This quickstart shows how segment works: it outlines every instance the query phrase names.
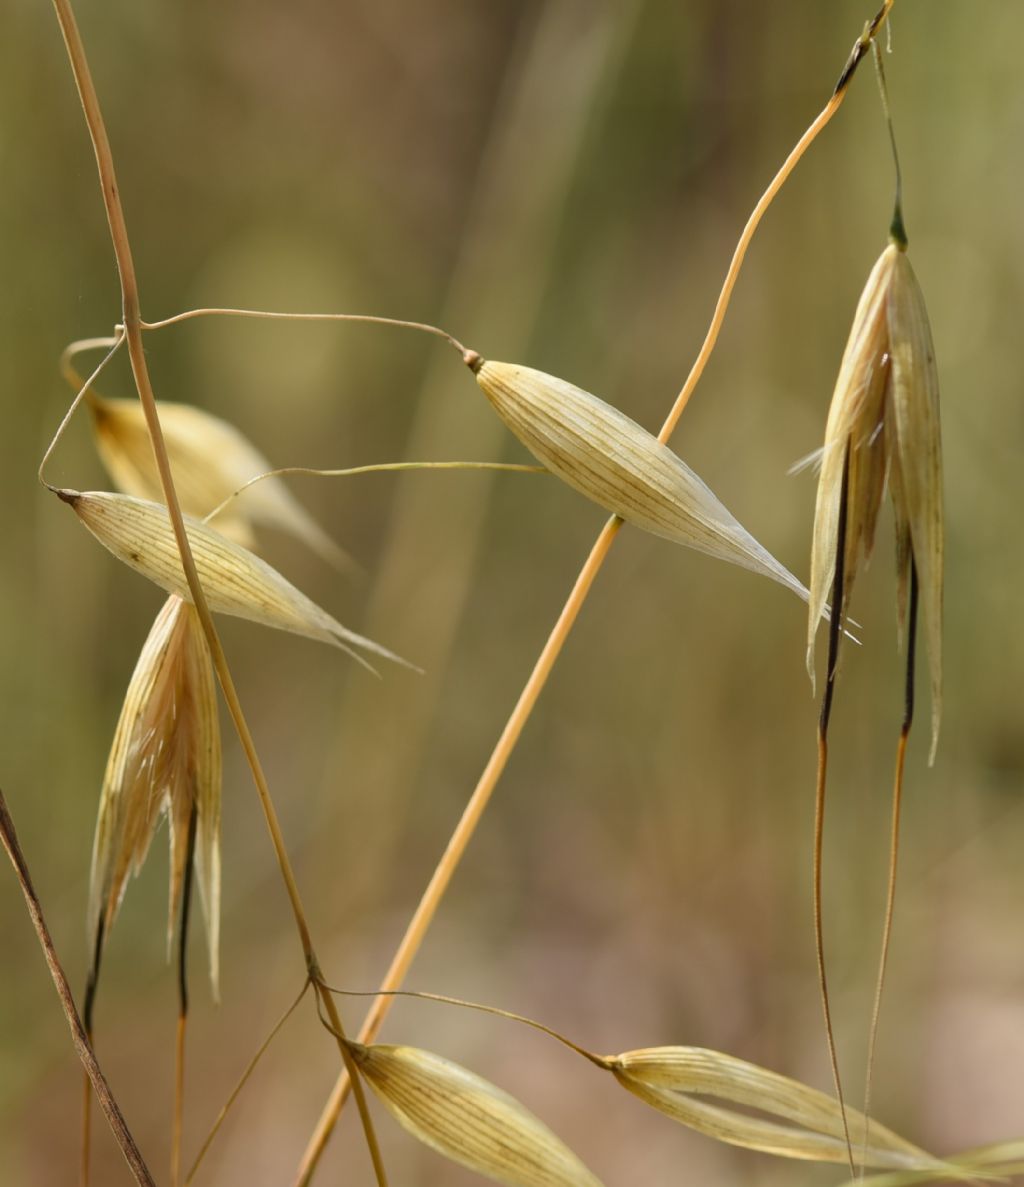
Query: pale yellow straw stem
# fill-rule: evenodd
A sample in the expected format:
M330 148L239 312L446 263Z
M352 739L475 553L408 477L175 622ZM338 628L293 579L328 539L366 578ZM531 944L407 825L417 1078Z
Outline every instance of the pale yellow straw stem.
M579 613L582 606L623 522L614 516L603 527L544 646L419 903L382 982L382 990L391 991L400 987L431 923L442 898ZM671 435L694 390L715 347L728 305L751 239L770 204L812 142L835 115L847 90L842 86L800 138L754 208L738 240L702 347L658 437L664 443ZM294 1181L295 1187L308 1184L339 1115L350 1087L347 1072L340 1074L304 1154ZM371 1005L359 1034L359 1042L373 1042L391 1006L393 998L381 996Z

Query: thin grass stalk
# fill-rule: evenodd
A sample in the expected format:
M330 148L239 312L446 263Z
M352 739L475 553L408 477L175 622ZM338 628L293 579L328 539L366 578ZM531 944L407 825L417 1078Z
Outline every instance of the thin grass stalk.
M487 1004L431 992L402 990L386 991L380 990L356 991L329 986L331 992L344 997L373 997L386 996L439 1003L479 1012L523 1025L549 1037L606 1072L613 1070L615 1058L597 1054L580 1045L550 1026L524 1015Z
M381 984L383 991L398 988L417 953L442 898L497 783L623 522L613 515L604 525L544 646L419 903ZM716 345L733 290L754 233L769 206L805 152L837 112L845 96L853 70L848 66L832 97L798 141L752 211L736 245L702 347L658 437L666 443L686 407ZM349 1082L343 1073L334 1086L297 1170L294 1187L308 1185L347 1097ZM371 1006L359 1034L359 1042L372 1042L389 1011L391 998L381 997ZM887 13L893 0L888 0L880 19Z
M831 1013L825 956L822 901L823 841L827 777L828 735L834 692L843 617L849 478L849 449L848 445L844 460L838 518L836 563L832 589L833 611L829 619L827 670L818 727L818 748L813 847L813 916L818 979L830 1063L837 1098L841 1112L851 1175L856 1176L853 1151L847 1117Z
M215 316L238 316L261 320L285 320L297 322L344 322L413 329L438 337L450 344L461 356L466 348L448 332L434 325L387 317L361 314L281 312L234 308L208 307L188 310L156 322L139 321L140 328L147 331L161 329L200 317Z
M911 561L904 710L897 746L893 785L887 893L880 956L869 1031L864 1100L865 1138L870 1117L871 1096L880 1014L894 919L905 761L909 737L914 717L916 640L918 601L918 581L915 563Z
M93 1045L93 1017L105 931L104 920L101 914L98 924L83 1000L83 1026L89 1045ZM89 1187L91 1158L91 1122L92 1088L88 1072L83 1070L82 1104L79 1181L80 1187Z
M307 969L316 986L334 1028L340 1036L345 1033L332 996L321 988L322 980L300 896L270 793L198 575L188 540L160 424L145 355L138 284L107 131L80 34L70 0L53 0L96 158L101 189L119 275L122 301L122 326L138 393L144 410L167 507L190 592L205 635L228 708L251 769L300 936ZM367 1144L380 1187L386 1187L386 1177L361 1084L357 1080L354 1089ZM354 1063L341 1037L337 1044L349 1075L354 1075Z
M152 1177L97 1061L75 1004L72 992L60 962L47 924L3 794L0 789L0 841L15 871L29 914L70 1030L73 1044L113 1135L139 1187L156 1187Z
M49 487L43 476L43 472L56 446L80 404L88 395L92 386L125 341L124 332L120 332L112 339L95 339L73 344L65 350L61 360L62 373L74 375L75 379L71 381L71 386L78 388L77 394L66 411L41 460L37 473L40 481ZM102 345L109 346L108 352L83 384L68 362L66 371L65 359L70 357L68 352L77 347L81 349L91 349Z
M218 1114L186 1175L183 1187L190 1187L204 1159L231 1109L262 1058L277 1035L294 1012L307 992L311 983L307 976L298 995L279 1018L246 1067Z
M181 1153L185 1091L185 1066L186 1038L189 997L187 966L187 947L194 876L195 847L198 816L197 805L193 804L189 819L186 859L184 868L179 930L178 959L178 1012L176 1032L174 1096L169 1182L172 1187L177 1187L180 1181Z
M495 471L540 474L549 473L544 466L527 464L482 462L440 461L436 462L412 462L378 463L339 469L327 469L299 466L280 467L253 476L202 518L204 523L210 523L237 498L249 488L265 480L289 476L326 477L353 477L371 474L429 470L448 471Z

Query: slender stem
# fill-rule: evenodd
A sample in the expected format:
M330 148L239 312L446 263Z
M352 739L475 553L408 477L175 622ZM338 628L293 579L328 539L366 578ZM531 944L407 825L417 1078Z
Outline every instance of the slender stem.
M153 1179L132 1136L93 1052L86 1032L74 1002L72 991L60 963L15 830L4 796L0 790L0 840L15 871L35 930L71 1032L72 1042L94 1090L101 1109L139 1187L155 1187Z
M827 673L818 727L818 749L813 850L813 912L816 954L820 994L829 1056L836 1094L841 1113L851 1175L856 1177L856 1172L841 1080L831 1014L825 959L822 902L822 860L828 749L827 737L831 714L844 612L849 473L849 445L847 445L844 460L837 529L836 556L829 627Z
M362 997L374 997L383 996L421 1000L451 1005L480 1012L524 1025L550 1037L598 1067L607 1070L611 1068L614 1058L599 1055L578 1044L552 1027L523 1015L493 1006L445 995L422 991L383 990L355 991L329 987L331 992L341 996Z
M795 167L813 142L835 115L847 93L844 87L835 93L797 142L751 212L736 244L704 341L688 376L659 434L659 439L664 442L671 436L700 379L717 342L722 323L750 243L764 215Z
M835 88L836 94L847 87L856 69L865 55L869 50L889 15L895 0L883 0L883 4L874 17L866 23L861 35L853 47Z
M440 328L426 323L371 315L335 313L297 313L229 308L208 307L189 310L156 322L141 322L143 330L154 330L168 327L190 319L208 316L232 316L253 319L276 320L302 322L350 322L412 329L431 334L447 342L461 355L465 355L467 349L448 332Z
M76 340L68 344L61 353L58 363L59 371L71 387L76 388L82 386L82 380L80 374L72 364L72 360L82 353L102 348L107 349L124 341L123 329L119 326L117 333L113 336L96 337L85 339Z
M905 250L908 244L902 205L902 173L898 149L891 112L881 50L876 41L872 41L872 47L877 79L884 117L886 122L894 164L895 180L894 206L890 229L890 237L899 247Z
M488 804L490 797L541 692L592 584L622 524L620 519L612 517L607 522L594 546L510 716L423 894L382 982L382 990L399 988L416 955L450 881ZM325 1107L297 1174L296 1184L308 1183L339 1114L349 1089L348 1077L340 1077ZM358 1036L361 1043L372 1042L390 1009L390 997L378 997L370 1008Z
M180 1180L181 1152L185 1090L185 1062L187 1021L189 1002L187 967L187 949L194 874L195 848L197 825L197 810L194 804L190 813L180 915L178 957L178 1013L176 1034L174 1095L169 1183L173 1187L178 1187Z
M105 933L105 920L102 911L97 926L90 967L87 977L83 1006L83 1028L91 1046L93 1042L93 1019L96 994ZM91 1154L91 1115L92 1091L88 1072L83 1072L82 1116L81 1127L80 1187L89 1187Z
M66 350L62 356L61 367L65 377L74 376L72 383L80 386L77 394L62 419L41 460L38 471L39 481L48 486L43 477L43 470L82 400L89 396L91 387L124 341L123 333L111 340L89 340L88 349L101 344L109 346L109 351L84 383L70 365L70 356Z
M572 628L580 610L623 522L614 516L603 527L544 646L408 926L381 986L388 991L401 985L481 816ZM749 216L735 248L702 346L659 434L659 440L667 442L698 383L717 342L731 296L750 243L762 217L802 156L839 109L847 90L841 86L797 142ZM337 1081L308 1144L294 1181L295 1187L308 1184L344 1104L349 1085L344 1074ZM381 997L371 1006L358 1036L361 1042L370 1042L378 1032L390 1007L390 999Z
M902 798L906 752L914 713L916 639L918 602L918 582L916 566L911 559L911 574L904 709L897 746L893 786L887 894L880 957L870 1025L864 1098L865 1140L866 1146L871 1104L871 1093L880 1013L893 925L896 891Z
M190 1187L203 1159L207 1153L229 1112L263 1056L276 1036L298 1006L308 990L311 983L307 977L299 993L277 1021L248 1064L216 1118L184 1180L184 1187Z
M144 412L165 499L191 597L207 640L227 706L249 764L298 930L307 970L315 981L319 981L319 969L301 899L269 789L199 578L184 524L159 419L144 350L138 286L108 136L70 0L53 0L93 145L120 280L122 299L122 328L126 339L134 378ZM360 1114L379 1185L386 1184L368 1110L361 1101ZM343 1033L333 998L323 991L324 1006L338 1035ZM352 1071L350 1054L339 1037L339 1050L347 1070Z
M408 462L372 464L340 469L325 469L297 466L281 467L257 475L251 478L219 503L215 508L204 516L204 522L210 522L247 489L258 483L271 478L289 476L333 477L349 477L377 473L428 470L453 471L480 470L540 474L549 473L545 466L513 463L473 462L453 461L439 462Z

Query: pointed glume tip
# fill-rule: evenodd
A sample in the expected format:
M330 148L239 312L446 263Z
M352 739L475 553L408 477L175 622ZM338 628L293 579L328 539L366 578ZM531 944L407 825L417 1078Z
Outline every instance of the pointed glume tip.
M80 498L80 492L61 488L51 488L57 497L72 507L76 505Z

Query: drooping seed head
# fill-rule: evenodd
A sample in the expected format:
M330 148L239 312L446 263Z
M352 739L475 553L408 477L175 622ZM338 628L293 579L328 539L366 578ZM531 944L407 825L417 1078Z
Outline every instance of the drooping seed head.
M413 666L382 646L345 628L259 557L199 521L186 517L186 530L200 580L211 611L228 614L332 644L368 666L352 648L360 648L406 666ZM167 591L192 600L166 507L127 495L99 492L55 491L59 498L71 505L86 528L116 557Z
M145 643L128 686L105 771L94 840L88 917L92 951L101 928L104 936L109 934L131 873L140 872L161 815L168 819L170 851L168 945L177 919L186 869L191 818L195 814L197 876L206 923L211 978L216 995L218 974L220 879L221 747L214 679L209 651L195 609L173 594L162 608Z
M876 262L859 301L829 411L818 486L812 549L807 662L813 679L814 647L818 624L836 574L840 511L845 472L846 480L846 528L844 550L843 605L839 608L844 618L857 574L870 558L880 504L888 481L895 512L898 571L898 613L901 629L905 618L911 563L917 568L928 646L932 691L932 754L933 758L941 716L941 643L943 547L943 509L937 372L923 296L904 249L891 243Z
M806 599L804 586L744 529L700 478L673 451L629 417L597 397L561 379L524 366L483 360L473 351L466 360L495 411L531 453L563 481L606 510L647 531L769 577Z
M609 1059L608 1064L616 1079L636 1097L673 1119L719 1141L788 1158L845 1163L848 1155L842 1111L836 1099L804 1084L735 1057L712 1050L689 1047L661 1047L631 1051ZM849 1125L868 1137L863 1150L865 1166L934 1172L944 1165L938 1160L872 1119L866 1131L864 1115L848 1108Z
M361 1073L399 1123L411 1134L446 1157L509 1187L601 1187L598 1180L551 1130L510 1095L462 1066L425 1050L403 1046L349 1044Z

